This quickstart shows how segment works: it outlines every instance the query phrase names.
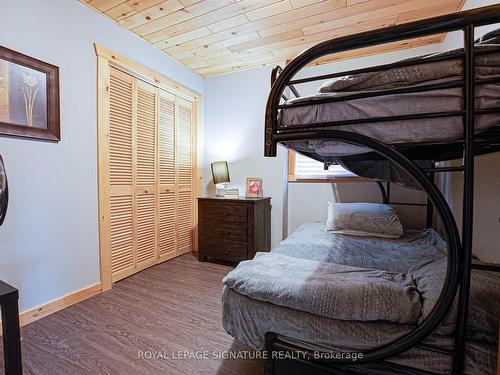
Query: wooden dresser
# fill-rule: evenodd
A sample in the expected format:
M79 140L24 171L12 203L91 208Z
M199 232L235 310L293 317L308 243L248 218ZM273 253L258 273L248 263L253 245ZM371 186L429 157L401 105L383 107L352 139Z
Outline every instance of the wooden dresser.
M249 198L241 197L237 198L207 197L208 198L198 198L198 255L200 261L205 261L211 258L236 262L253 258L256 252L270 251L271 238L271 198L267 197L261 198Z

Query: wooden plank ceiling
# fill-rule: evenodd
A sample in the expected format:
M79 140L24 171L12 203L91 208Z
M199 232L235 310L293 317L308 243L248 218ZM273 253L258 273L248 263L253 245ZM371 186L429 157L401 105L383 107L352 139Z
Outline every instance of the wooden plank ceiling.
M248 68L271 64L291 59L303 50L319 42L337 37L458 11L464 0L179 0L81 0L135 33L202 76L210 76ZM334 59L349 58L430 44L441 41L442 36L435 36L337 55ZM323 63L333 60L331 56L317 62Z

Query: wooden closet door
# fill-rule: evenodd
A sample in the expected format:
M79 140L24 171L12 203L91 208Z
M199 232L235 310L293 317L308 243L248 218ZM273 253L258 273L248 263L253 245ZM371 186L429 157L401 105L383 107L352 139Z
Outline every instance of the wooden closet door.
M156 182L157 178L156 157L157 152L156 143L156 128L157 108L156 87L136 79L136 135L135 139L136 149L136 173L135 190L136 210L135 215L136 221L135 225L136 235L136 269L140 270L157 263L157 211Z
M109 98L110 102L109 121L109 176L110 196L104 198L109 200L109 242L111 257L111 268L112 280L115 281L134 273L133 214L133 150L133 78L126 74L114 68L110 68ZM108 176L100 176L105 179Z
M107 291L113 283L144 269L192 250L195 244L194 235L195 154L194 148L196 97L189 101L178 96L176 91L161 86L155 81L146 81L100 58L98 62L99 73L98 88L98 128L100 255L102 285Z
M182 254L191 251L193 247L194 195L194 161L193 144L194 116L193 103L178 97L176 99L176 156L177 178L177 214L178 236L178 246L177 253Z
M175 96L161 89L159 91L158 151L159 197L159 214L158 253L159 261L165 261L175 256L177 252L177 235L176 214L177 210L176 203L176 175L175 171L176 163L175 143L176 139L175 134L175 120L176 116L175 107Z

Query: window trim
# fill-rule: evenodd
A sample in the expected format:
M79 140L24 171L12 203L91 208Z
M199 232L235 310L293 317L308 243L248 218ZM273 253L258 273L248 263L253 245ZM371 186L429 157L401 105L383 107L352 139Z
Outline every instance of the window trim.
M292 150L288 150L288 183L331 183L364 182L368 182L371 180L368 178L358 176L336 177L324 177L310 178L306 178L296 177L295 172L296 152Z

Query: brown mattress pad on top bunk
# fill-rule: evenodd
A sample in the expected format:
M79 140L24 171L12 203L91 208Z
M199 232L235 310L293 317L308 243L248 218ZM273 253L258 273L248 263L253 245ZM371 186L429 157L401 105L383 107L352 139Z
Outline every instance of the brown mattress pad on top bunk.
M438 55L458 56L448 60L425 63L398 68L393 68L375 72L358 74L326 82L320 87L317 94L290 100L285 104L298 103L309 103L308 105L281 109L279 116L279 124L286 127L311 124L321 129L321 123L335 121L436 112L458 111L463 109L463 97L461 88L454 88L403 94L398 94L328 103L314 103L319 99L327 97L340 97L362 92L374 92L381 90L446 82L463 79L463 64L460 55L461 49L409 59L419 61ZM440 142L461 139L463 135L463 124L461 116L432 119L422 119L339 126L334 129L366 135L386 143ZM476 43L476 78L500 77L500 29L487 34ZM318 140L297 142L289 142L289 146L299 151L312 152L324 156L339 157L367 152L367 148L343 144L334 141ZM476 86L476 108L481 109L498 108L500 104L500 84L488 84ZM476 116L475 128L477 133L500 124L500 114L484 114Z

